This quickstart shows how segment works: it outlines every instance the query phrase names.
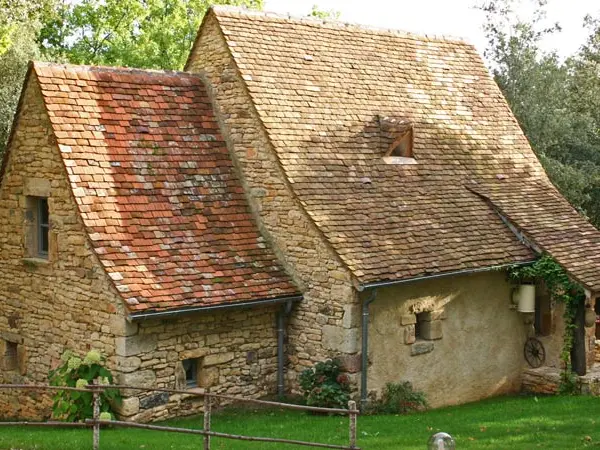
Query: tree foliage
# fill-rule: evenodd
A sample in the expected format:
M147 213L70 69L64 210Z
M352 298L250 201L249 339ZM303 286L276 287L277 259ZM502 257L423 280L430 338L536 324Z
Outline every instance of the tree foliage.
M257 8L262 8L262 0L82 0L77 2L64 2L45 22L41 32L40 39L44 52L51 58L62 58L77 64L111 65L144 68L173 69L181 69L184 65L202 19L209 6L216 4L224 4Z
M29 60L36 59L40 56L35 40L35 30L30 27L23 25L19 25L15 30L14 37L7 51L0 56L0 78L2 81L0 84L0 157L1 157L11 129L14 114L18 102Z
M313 5L312 9L308 16L323 19L337 20L341 17L341 12L333 9L327 10L323 10L319 9L318 5Z
M214 4L225 4L258 8L262 7L263 0L0 0L0 108L0 157L4 151L29 59L42 59L79 64L108 65L164 69L182 69L194 40L201 21L208 7Z
M526 135L553 183L574 206L587 215L596 226L600 225L600 31L599 21L587 16L586 25L590 32L587 43L573 56L563 61L554 53L542 51L540 44L545 36L560 30L558 24L545 25L544 17L545 0L534 0L535 12L528 22L518 18L514 11L515 0L487 0L479 6L486 14L486 24L484 28L489 43L485 54L491 66L494 77Z
M0 57L11 47L12 43L22 30L23 27L30 28L36 28L43 16L51 11L54 5L54 0L0 0Z

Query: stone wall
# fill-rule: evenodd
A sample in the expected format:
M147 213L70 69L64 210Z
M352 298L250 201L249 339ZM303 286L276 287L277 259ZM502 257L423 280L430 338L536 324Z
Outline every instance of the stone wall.
M368 382L369 392L379 394L387 382L410 381L416 389L424 391L432 407L475 401L486 397L520 390L522 368L526 365L523 355L523 347L526 337L526 328L523 316L511 307L511 286L507 283L505 274L499 271L479 274L450 277L401 285L379 289L376 300L372 303L369 330L369 361ZM416 330L417 318L421 322Z
M304 294L304 300L296 308L289 323L288 376L293 381L298 372L320 360L333 356L343 356L348 368L356 373L359 369L360 333L360 310L349 272L325 240L296 198L265 132L214 16L209 15L203 25L199 39L188 64L188 71L204 74L223 133L245 188L250 206L261 230Z
M235 310L175 317L163 320L154 319L127 325L126 336L117 338L116 354L117 369L121 372L118 378L119 383L138 386L187 390L182 361L188 359L198 359L197 389L192 388L189 392L203 392L207 389L214 393L252 397L258 397L276 393L277 383L277 333L275 308ZM125 393L133 396L125 399L119 411L126 419L143 422L196 413L203 404L202 398L183 394L170 395L166 393Z
M115 341L111 324L114 318L123 315L121 302L90 247L70 190L65 169L50 128L49 120L44 108L39 90L33 74L25 93L18 127L12 142L8 164L0 188L0 350L3 363L0 378L2 383L46 382L49 369L57 365L64 350L69 349L84 354L92 347L107 355L114 355ZM28 196L48 197L50 229L48 259L30 257L27 240L30 218L26 213ZM48 402L28 394L0 394L0 417L38 417L49 413ZM6 349L16 344L18 353L18 367L6 367ZM108 364L115 364L112 357Z

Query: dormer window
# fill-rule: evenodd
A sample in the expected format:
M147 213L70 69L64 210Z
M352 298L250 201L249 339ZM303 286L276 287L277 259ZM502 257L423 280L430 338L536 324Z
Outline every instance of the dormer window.
M382 134L387 144L387 148L383 157L384 161L389 164L416 164L413 153L413 125L409 118L380 117L380 126Z

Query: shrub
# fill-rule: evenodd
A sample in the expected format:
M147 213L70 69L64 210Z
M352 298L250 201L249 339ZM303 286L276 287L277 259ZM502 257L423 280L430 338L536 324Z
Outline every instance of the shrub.
M99 378L101 384L108 385L113 383L113 377L110 371L104 367L104 357L96 350L90 350L83 359L68 350L61 356L62 364L55 369L50 371L49 376L50 384L54 386L65 386L83 388L89 384L93 384L93 380ZM81 421L93 417L93 392L65 391L59 391L53 396L53 418L72 422ZM109 414L114 418L111 404L120 403L120 395L118 390L109 388L100 392L100 412ZM108 417L104 413L103 417Z
M426 397L424 393L420 391L416 391L410 382L402 382L400 383L387 383L382 394L382 398L376 402L373 408L373 413L396 414L404 414L415 411L426 409L427 405Z
M326 361L317 363L313 368L307 369L302 372L299 379L305 401L308 406L312 406L336 408L347 408L349 397L350 388L347 376L341 373L339 360L328 360Z

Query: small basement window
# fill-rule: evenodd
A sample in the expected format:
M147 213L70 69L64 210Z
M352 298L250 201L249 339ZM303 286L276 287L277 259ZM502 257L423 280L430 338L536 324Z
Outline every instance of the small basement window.
M27 197L27 219L29 226L26 238L28 251L30 257L48 258L49 244L49 214L48 199L44 197L33 197Z
M187 359L182 361L183 368L185 372L186 380L186 386L189 388L193 388L198 386L198 371L199 361L198 357L193 359Z

